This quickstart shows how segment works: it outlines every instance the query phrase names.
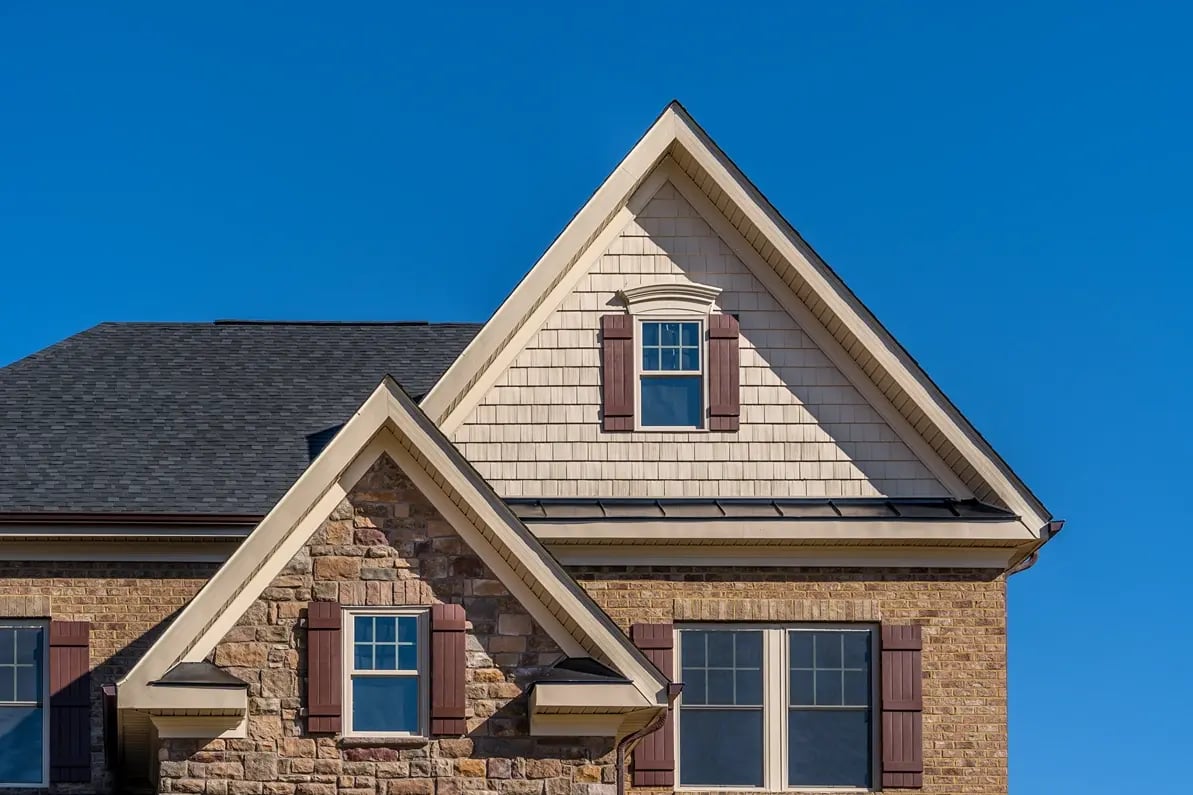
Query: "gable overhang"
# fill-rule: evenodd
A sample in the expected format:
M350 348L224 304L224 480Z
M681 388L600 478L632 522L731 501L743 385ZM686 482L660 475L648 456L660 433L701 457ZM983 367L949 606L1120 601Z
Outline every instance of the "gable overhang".
M667 680L568 575L393 379L387 377L293 486L118 685L119 708L152 712L193 708L187 688L164 687L159 679L177 664L203 662L233 626L380 457L388 454L567 656L597 658L625 677L640 697L637 707L657 712L667 704Z
M1018 515L1034 538L1045 541L1050 513L895 339L676 101L670 104L561 233L421 403L423 408L448 437L457 430L515 357L582 278L592 263L663 184L672 183L879 413L954 497L998 504Z

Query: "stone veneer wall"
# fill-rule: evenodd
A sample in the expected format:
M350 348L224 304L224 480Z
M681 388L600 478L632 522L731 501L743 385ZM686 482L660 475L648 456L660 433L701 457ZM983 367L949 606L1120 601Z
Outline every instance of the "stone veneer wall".
M104 768L100 686L122 678L163 630L169 621L198 591L219 566L213 563L118 562L20 562L0 561L0 618L47 618L91 622L90 655L92 670L91 748L93 779L90 784L63 784L52 787L57 792L110 792L113 784L109 773ZM14 789L5 792L18 793L24 790Z
M735 568L711 570L692 567L572 567L571 572L618 624L627 630L631 623L710 620L773 621L878 621L923 625L924 793L947 793L951 795L1005 795L1007 791L1006 612L1005 581L999 570L838 568L828 569Z
M159 752L159 792L229 795L451 795L467 792L504 793L508 795L562 795L606 788L612 781L610 739L530 738L524 687L537 671L562 657L557 647L388 457L382 457L212 653L214 663L251 684L248 739L201 741L163 740ZM305 632L296 626L310 600L337 600L345 606L381 606L456 602L464 605L468 620L466 685L469 735L465 738L440 738L418 747L345 745L337 736L309 736L298 710L304 704Z

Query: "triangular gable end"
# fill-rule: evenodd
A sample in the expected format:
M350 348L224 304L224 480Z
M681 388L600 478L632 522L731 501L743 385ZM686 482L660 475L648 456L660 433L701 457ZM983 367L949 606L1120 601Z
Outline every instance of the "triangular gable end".
M517 355L586 274L593 262L637 215L660 187L669 182L689 202L897 432L954 496L975 497L1016 512L1030 533L1045 537L1050 516L1046 509L889 333L680 106L673 101L553 243L421 404L450 438Z
M607 662L632 682L648 705L666 705L667 682L616 626L557 563L393 379L387 377L274 508L118 685L121 709L154 707L150 685L177 663L202 662L381 455L389 455L566 655L591 656Z

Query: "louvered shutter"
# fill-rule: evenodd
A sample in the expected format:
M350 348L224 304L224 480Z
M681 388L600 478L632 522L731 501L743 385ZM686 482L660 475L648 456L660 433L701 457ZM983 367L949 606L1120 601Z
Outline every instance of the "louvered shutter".
M50 687L49 722L50 780L54 783L89 783L91 779L91 755L89 621L51 621L49 631L49 665Z
M625 314L602 315L601 322L602 344L603 411L603 427L605 431L630 431L634 430L635 376L634 353L634 321L632 316Z
M881 672L882 724L882 782L885 789L908 788L922 788L923 759L922 736L922 638L920 626L882 626Z
M709 430L714 431L735 431L739 430L740 404L740 361L739 350L740 334L738 320L730 314L711 314L708 319L709 340L708 357Z
M674 737L674 712L669 709L668 715L662 727L641 740L633 751L633 787L674 787L675 778ZM668 681L672 680L674 635L672 623L657 624L634 624L631 628L631 639L650 661L667 677Z
M431 607L431 735L461 735L466 733L465 668L465 626L466 618L464 608L457 604L441 604Z
M342 730L343 663L342 654L342 610L340 604L333 602L311 602L308 606L307 639L307 728L309 733L336 733Z

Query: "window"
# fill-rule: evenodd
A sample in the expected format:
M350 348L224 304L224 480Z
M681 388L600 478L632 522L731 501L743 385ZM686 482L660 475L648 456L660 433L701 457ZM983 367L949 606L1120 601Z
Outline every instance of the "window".
M679 786L687 788L725 787L779 789L839 787L868 789L873 782L875 735L873 712L875 632L868 627L815 625L780 627L737 627L729 629L723 626L687 627L679 629L679 678L684 684L677 721Z
M370 610L366 611L349 611L345 635L349 665L345 699L346 733L360 735L395 735L410 736L425 735L428 693L426 679L428 650L426 639L427 611Z
M703 327L700 321L643 321L640 328L639 377L640 425L645 428L704 428Z
M48 722L45 708L48 697L46 675L46 627L44 623L0 620L0 785L44 785L46 781L46 755Z

